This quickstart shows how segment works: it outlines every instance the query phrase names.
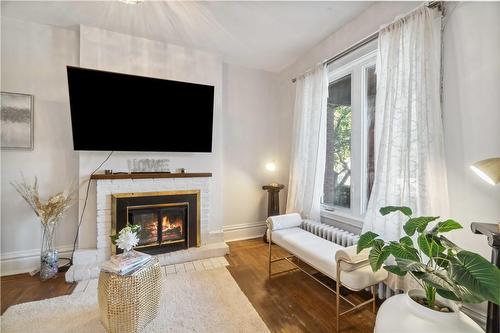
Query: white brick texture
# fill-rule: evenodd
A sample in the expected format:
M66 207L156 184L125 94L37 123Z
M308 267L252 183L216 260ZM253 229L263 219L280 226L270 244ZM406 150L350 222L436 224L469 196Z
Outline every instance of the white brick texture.
M209 178L163 178L159 179L133 179L111 180L98 180L96 185L97 195L97 212L96 216L97 226L97 255L98 261L107 260L111 253L111 241L109 237L111 233L112 207L112 195L122 193L132 193L168 191L189 190L199 190L200 192L200 228L201 246L206 245L210 240L209 234L210 204L210 182ZM75 275L85 273L75 271Z

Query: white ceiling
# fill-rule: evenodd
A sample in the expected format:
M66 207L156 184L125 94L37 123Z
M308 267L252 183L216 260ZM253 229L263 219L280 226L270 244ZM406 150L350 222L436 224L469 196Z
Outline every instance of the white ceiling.
M370 6L370 2L305 2L286 1L280 2L263 2L259 1L231 2L187 2L147 1L133 6L117 1L1 1L2 16L75 29L80 24L92 26L141 37L203 49L218 53L228 62L275 72L279 71L295 61L308 50Z

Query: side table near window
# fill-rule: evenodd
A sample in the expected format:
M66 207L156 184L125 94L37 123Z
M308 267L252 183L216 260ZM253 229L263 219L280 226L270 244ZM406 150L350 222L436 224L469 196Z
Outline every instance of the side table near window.
M285 186L281 184L273 183L272 184L266 185L263 186L262 189L267 191L268 193L268 210L267 217L272 216L279 215L280 213L279 197L279 193ZM266 231L263 236L263 240L267 243L267 228Z

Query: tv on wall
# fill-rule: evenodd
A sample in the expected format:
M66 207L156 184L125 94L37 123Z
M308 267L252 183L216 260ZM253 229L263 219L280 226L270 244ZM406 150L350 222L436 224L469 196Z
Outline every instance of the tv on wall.
M67 70L74 150L107 151L151 151L174 152L212 152L212 142L214 91L213 86L146 77L67 66Z

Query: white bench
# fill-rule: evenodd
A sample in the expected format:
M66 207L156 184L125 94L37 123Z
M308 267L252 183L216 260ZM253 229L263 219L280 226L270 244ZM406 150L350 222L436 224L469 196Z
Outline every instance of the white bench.
M301 228L302 220L299 214L295 213L269 217L267 220L269 247L268 269L270 278L274 275L283 273L293 270L299 269L331 291L336 294L336 321L337 333L339 329L339 317L372 302L372 309L375 313L376 285L387 278L387 272L383 268L374 273L369 264L368 258L369 250L364 250L356 255L356 246L344 247L315 235ZM355 304L340 294L340 285L356 292L371 287L372 298L359 304ZM315 277L292 261L293 256L311 266L323 274L336 281L336 291ZM295 266L293 269L275 273L271 273L271 263L284 260ZM272 258L272 243L274 243L293 255L279 258ZM340 297L353 306L349 310L339 313Z

